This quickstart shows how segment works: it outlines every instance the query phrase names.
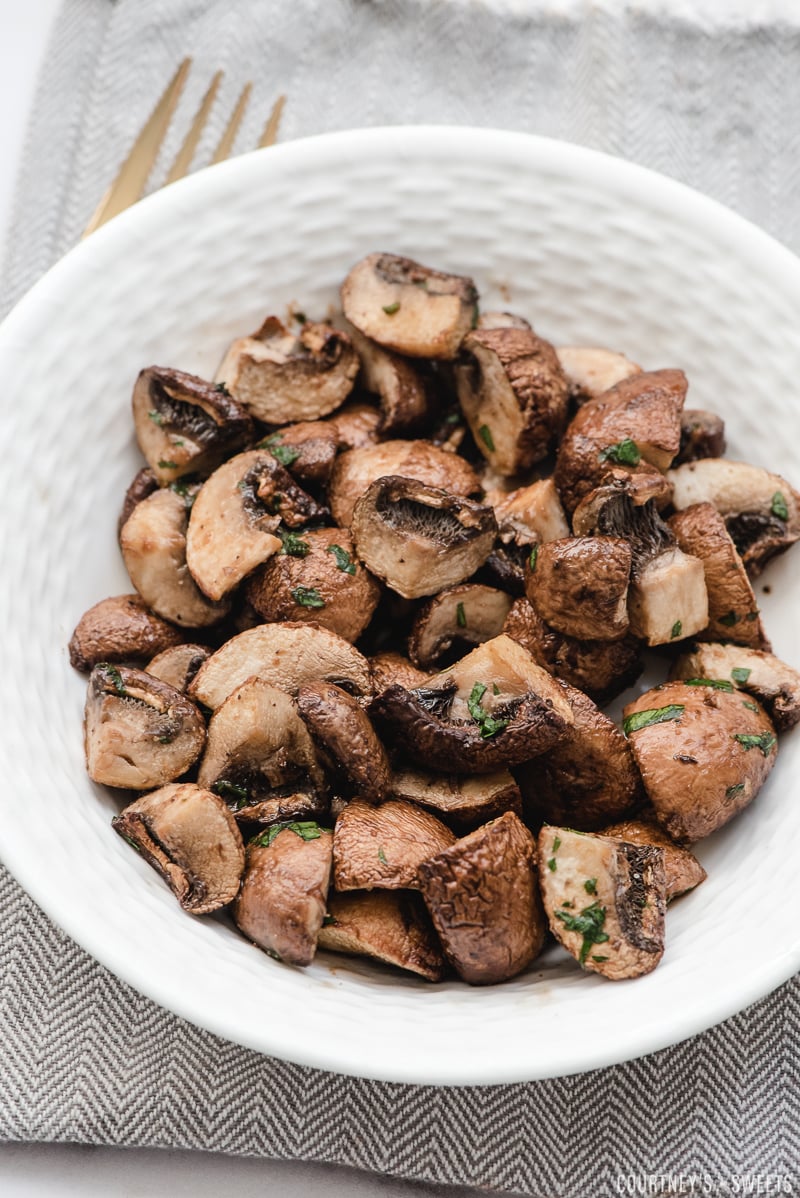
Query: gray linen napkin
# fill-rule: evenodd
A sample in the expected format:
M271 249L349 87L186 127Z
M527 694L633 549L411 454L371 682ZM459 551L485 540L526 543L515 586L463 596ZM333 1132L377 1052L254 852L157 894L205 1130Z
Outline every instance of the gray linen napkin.
M73 242L179 58L192 53L197 65L183 103L188 114L213 68L227 67L226 100L245 77L257 84L241 147L251 145L277 91L289 95L283 138L358 125L407 122L474 123L549 134L617 153L687 181L751 217L795 249L800 249L800 28L795 24L705 26L628 7L575 2L549 17L535 4L438 0L67 0L53 35L28 141L0 306L7 307ZM544 1196L621 1193L628 1178L663 1193L671 1174L697 1175L694 1192L734 1192L738 1174L778 1174L800 1185L800 1055L796 1040L800 1002L799 979L707 1034L634 1063L576 1077L507 1087L436 1089L348 1079L258 1056L187 1025L117 981L51 924L4 871L0 870L0 1139L180 1147L341 1163L400 1176Z

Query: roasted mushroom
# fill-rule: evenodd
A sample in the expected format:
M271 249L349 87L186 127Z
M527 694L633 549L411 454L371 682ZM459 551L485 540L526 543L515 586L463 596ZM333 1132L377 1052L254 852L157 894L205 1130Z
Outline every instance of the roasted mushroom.
M678 466L688 462L706 458L719 458L724 454L726 445L724 420L715 413L699 409L684 409L681 416L681 442L679 452L673 464Z
M85 708L84 741L87 769L92 780L112 787L145 790L173 781L186 771L201 754L205 741L205 725L197 708L180 692L142 670L104 663L96 666L90 675Z
M628 819L601 829L601 835L636 845L654 845L663 849L667 903L701 884L707 877L706 872L691 850L676 845L657 823L639 819Z
M642 695L624 708L623 728L630 742L648 797L660 823L675 841L692 843L718 829L752 801L770 773L777 755L777 740L771 722L758 704L728 689L729 683L697 678L693 683L669 682Z
M339 436L333 424L325 420L299 422L286 426L267 436L258 446L266 449L303 484L314 486L324 485L329 480L340 444Z
M409 654L414 664L425 670L432 670L446 661L461 657L468 649L500 634L512 603L511 597L502 591L482 585L468 583L445 588L426 603L415 618L408 644Z
M596 398L630 376L641 373L641 368L622 354L600 347L558 346L556 350L559 361L568 381L572 397L580 403Z
M428 673L415 667L410 661L399 653L392 651L387 651L376 654L368 659L372 670L375 692L379 693L395 682L410 690L425 683L429 677Z
M375 806L356 799L349 803L337 820L334 835L334 883L337 891L384 889L420 889L419 866L454 843L456 838L449 828L434 816L411 803L393 800Z
M364 402L351 400L326 419L325 423L330 425L338 439L341 450L345 451L377 444L380 438L379 429L382 414L378 408Z
M619 640L627 634L629 626L627 605L632 556L630 544L623 538L607 536L569 538L548 542L530 553L526 575L526 594L534 609L549 626L566 635L583 641Z
M393 771L390 782L390 794L395 798L414 803L434 813L462 835L508 811L522 816L522 802L519 789L509 770L499 770L494 773L470 776L434 774L408 768L400 768Z
M552 478L546 478L506 493L486 492L485 501L493 505L498 523L500 539L504 543L514 542L520 544L543 543L567 537L570 530Z
M406 258L384 253L372 253L351 268L341 288L342 307L347 320L365 335L385 348L413 357L450 360L455 357L463 339L477 318L477 292L471 278L438 272Z
M501 311L487 311L479 314L475 328L480 329L516 328L531 330L531 323L523 317L509 312Z
M783 731L794 727L800 720L800 673L771 653L729 644L699 644L676 661L671 676L675 679L707 679L730 683L732 687L753 695L767 710L777 730Z
M222 801L215 795L192 783L171 784L138 798L112 820L113 828L127 841L160 873L178 899L183 909L195 915L207 914L230 903L238 892L245 862L244 846L236 823Z
M237 339L229 348L217 372L217 377L252 415L265 423L278 425L319 419L339 408L352 390L358 370L358 357L346 334L323 323L306 323L297 335L289 331L277 317L269 316L253 336Z
M372 958L418 975L430 981L440 981L445 973L445 962L426 909L418 893L400 891L375 890L368 892L329 893L327 913L318 937L318 947L329 951Z
M200 667L210 654L211 650L207 647L199 644L187 643L164 650L153 657L146 667L145 671L181 692L185 693Z
M148 467L144 467L139 470L126 490L121 511L118 520L118 533L119 533L137 504L159 489L159 484L153 471ZM180 493L184 491L184 485L179 483L175 485L176 492Z
M414 362L380 346L350 324L347 331L360 360L359 384L363 389L378 396L381 404L381 417L378 431L384 436L406 435L419 429L424 422L429 410L428 384Z
M100 601L82 615L69 641L69 656L72 667L83 672L88 672L101 661L115 663L147 660L154 655L183 642L186 634L152 612L137 594L113 597Z
M541 831L538 838L539 872L543 900L551 930L559 942L587 971L599 973L612 980L637 977L652 972L664 954L666 883L663 849L651 844L640 845L547 825Z
M386 797L390 786L390 769L388 759L363 709L353 697L339 687L328 681L315 681L299 688L296 700L297 709L323 759L331 763L334 770L350 791L371 803L377 803Z
M471 984L489 984L507 980L525 969L542 949L547 930L538 890L535 842L515 813L509 812L482 826L419 867L423 895L446 955L462 979Z

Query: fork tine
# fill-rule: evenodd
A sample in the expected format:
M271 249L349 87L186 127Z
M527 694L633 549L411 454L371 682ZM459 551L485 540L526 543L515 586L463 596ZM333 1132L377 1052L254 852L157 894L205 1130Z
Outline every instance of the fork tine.
M181 63L136 140L113 183L103 197L83 233L84 238L140 198L160 149L192 63L191 58L187 58Z
M227 159L231 151L248 103L252 89L252 83L248 82L243 88L228 124L223 133L219 143L211 159L212 165Z
M259 148L264 148L273 145L277 139L279 127L286 99L286 95L279 95L273 106L260 140L258 144Z
M165 181L165 185L173 182L183 177L188 173L210 110L213 104L223 76L223 70L218 70L214 75L191 125L170 169Z

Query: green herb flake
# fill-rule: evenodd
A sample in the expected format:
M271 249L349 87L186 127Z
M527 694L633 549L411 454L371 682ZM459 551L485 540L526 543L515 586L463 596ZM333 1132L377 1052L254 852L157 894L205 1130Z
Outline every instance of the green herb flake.
M495 696L497 696L501 693L500 689L496 683L493 683L492 689Z
M785 497L782 492L778 491L772 496L771 511L772 515L783 521L788 521L789 517L788 508Z
M282 545L279 555L285 555L294 557L303 558L307 556L311 548L307 541L303 540L300 536L290 531L280 531Z
M567 915L560 911L555 912L556 917L563 921L566 930L578 933L584 937L579 956L579 961L582 966L585 962L592 944L603 943L609 941L609 935L602 931L606 916L606 909L596 901L589 906L583 909L579 915Z
M745 620L749 622L752 622L758 619L760 614L758 610L757 610L746 613Z
M635 442L630 438L625 438L618 443L608 446L599 452L598 458L601 462L610 461L625 465L636 466L641 462L641 453Z
M163 426L164 419L163 415L154 408L147 413L149 419L155 424L159 426Z
M265 847L269 847L280 833L284 831L291 831L305 841L309 841L320 838L323 830L316 821L294 821L275 824L271 825L267 830L250 840L249 844Z
M685 680L685 685L694 686L705 686L731 693L734 689L732 683L726 680L721 680L705 678L694 678Z
M593 955L592 958L593 961L599 963L607 962L609 960L608 956L600 955Z
M231 397L231 393L228 389L225 382L220 382L214 385L214 390L219 393L226 396Z
M331 926L335 926L337 921L329 912L324 915L322 927L326 927Z
M736 684L745 685L751 673L751 669L740 667L734 667L731 672L731 677Z
M235 810L239 810L248 805L249 799L248 789L245 787L232 782L226 779L220 779L211 785L211 790L223 799L232 799L235 803Z
M388 305L382 306L382 310L388 315L391 316L395 314L399 311L401 305L399 301L396 301Z
M165 734L157 737L158 742L162 744L169 744L173 743L174 735L170 734Z
M318 609L322 608L326 605L317 588L313 587L298 586L292 589L291 593L297 604L304 607L312 609Z
M141 854L141 846L134 840L130 837L122 833L122 837L137 853Z
M556 860L553 856L552 858L548 859L547 864L548 869L552 872L555 872L557 869L557 864Z
M483 424L479 429L479 436L490 452L495 452L495 447L492 435L488 425Z
M384 851L383 847L379 847L378 852L378 858L383 865L387 864L387 860Z
M671 639L675 639L680 637L682 632L682 621L678 620L673 625L671 631Z
M739 618L736 612L730 611L729 613L719 618L719 623L727 627L731 627L738 623Z
M529 568L531 572L535 571L537 562L539 546L538 545L534 545L531 550L529 555L528 562Z
M757 714L761 711L755 703L745 700L742 705L747 709Z
M112 684L117 694L121 697L127 697L127 691L125 687L119 670L111 663L104 662L98 663L98 667Z
M459 628L467 628L467 623L466 616L463 602L458 602L456 609L457 624Z
M327 547L327 552L334 554L337 568L341 571L350 575L356 575L356 565L352 561L348 552L339 545L332 544Z
M777 743L776 735L766 732L759 735L755 734L734 734L734 739L741 743L746 752L754 748L758 748L766 759Z
M590 895L596 895L597 891L597 878L589 878L584 883L584 890Z
M557 852L560 847L562 842L560 837L556 836L553 841L552 850L554 853Z
M282 466L287 467L293 464L300 456L301 451L282 444L282 434L278 433L274 433L264 439L256 445L256 449L266 449Z
M158 461L157 465L159 469L168 469L173 470L178 468L178 464L171 460L162 459Z
M734 797L744 790L744 782L739 784L733 785L727 788L725 792L725 797L729 799Z
M658 723L676 721L680 719L685 709L685 704L673 704L661 708L647 709L633 713L623 720L623 732L627 736L631 733Z
M487 688L486 684L475 682L467 702L469 712L471 716L480 726L480 734L482 739L488 739L505 729L509 723L509 719L496 719L482 707L481 702Z
M304 312L300 311L295 311L293 315L294 321L304 326L308 319L307 316Z
M462 424L462 414L459 412L450 412L444 419L444 424L452 426Z

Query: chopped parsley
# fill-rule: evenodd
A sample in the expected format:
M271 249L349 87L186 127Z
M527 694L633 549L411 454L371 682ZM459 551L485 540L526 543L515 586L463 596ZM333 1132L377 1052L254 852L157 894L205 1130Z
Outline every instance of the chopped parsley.
M788 508L785 497L782 492L778 491L773 495L770 512L776 517L784 521L788 521L789 517Z
M325 607L325 601L321 596L317 588L313 587L298 586L292 589L291 593L297 604L303 607L317 609Z
M685 681L685 685L694 686L707 686L721 691L730 692L734 689L732 683L726 680L721 680L705 678L692 678Z
M753 748L759 749L765 758L766 758L777 743L776 735L766 732L759 735L753 734L734 734L734 738L748 751Z
M399 301L396 301L388 305L382 306L382 310L389 316L396 314L399 310L401 305Z
M528 562L529 568L531 572L535 572L538 555L538 545L534 545L531 550L529 555Z
M635 442L629 437L624 439L601 450L598 456L600 462L611 461L619 464L635 466L641 462L641 453Z
M126 834L122 834L123 838L137 853L141 854L141 846L134 840Z
M682 621L678 620L673 625L671 631L671 639L675 639L681 636L682 630Z
M279 531L282 543L282 547L278 554L302 558L306 557L310 551L310 545L298 535L290 531Z
M329 912L324 915L322 927L326 927L331 926L335 926L337 921Z
M231 397L231 394L227 387L225 382L221 382L214 385L214 390L219 393L226 396Z
M158 426L162 426L164 421L163 415L155 409L150 409L147 414L149 419Z
M623 720L623 732L627 736L631 733L658 723L680 720L685 708L685 704L673 704L661 708L647 709L633 713Z
M734 667L731 672L731 678L738 684L744 685L747 681L751 673L751 669L740 667Z
M467 621L463 602L458 602L456 609L457 626L460 628L467 628Z
M500 694L500 689L496 683L493 683L492 690L493 690L493 694L496 696Z
M750 701L745 700L742 705L747 709L756 713L759 713L759 707L754 703Z
M727 788L725 792L725 797L730 799L734 797L744 790L744 782L739 784L733 785Z
M609 957L602 955L593 955L592 958L593 962L602 963L608 961Z
M302 325L306 324L308 319L306 314L301 311L296 311L293 313L293 317L296 322Z
M719 618L719 623L727 627L732 627L739 621L739 617L735 611L731 610L729 613Z
M352 561L348 552L340 546L335 544L332 544L327 547L327 552L334 554L337 568L341 571L350 575L356 575L356 565Z
M256 449L267 449L272 455L282 466L287 467L293 464L300 456L301 451L282 444L282 434L278 433L274 433L267 437L257 444Z
M245 787L232 782L226 779L220 779L211 786L211 790L223 799L231 799L235 800L235 808L237 811L248 805L249 801L248 789Z
M606 916L606 909L596 901L589 906L583 909L579 915L568 915L560 911L555 912L556 917L563 921L566 931L579 933L583 938L579 956L579 963L584 965L592 945L609 941L609 935L602 931Z
M102 670L107 679L111 682L117 694L121 697L127 697L127 691L124 685L120 672L113 664L104 662L105 663L98 663L98 668Z
M548 869L552 872L555 872L557 868L557 863L555 858L551 857L547 862Z
M157 465L159 469L168 469L173 470L178 468L178 464L171 460L162 459L158 461Z
M382 845L378 850L378 858L382 864L387 864L387 860Z
M291 831L305 841L319 839L323 830L316 821L294 821L275 824L271 826L264 832L251 839L249 844L265 847L269 847L280 833L286 830Z
M553 842L552 849L554 853L557 852L560 847L562 842L560 837L556 836Z
M482 699L487 689L486 684L475 682L467 702L469 712L471 716L480 726L480 734L483 739L487 739L502 731L509 723L509 719L496 719L482 707Z
M494 453L495 447L491 431L488 425L483 424L479 429L479 435L489 451Z
M462 416L460 412L450 412L444 419L444 424L452 426L460 424L462 421Z
M597 891L597 878L589 878L584 883L584 890L590 895L596 895Z

